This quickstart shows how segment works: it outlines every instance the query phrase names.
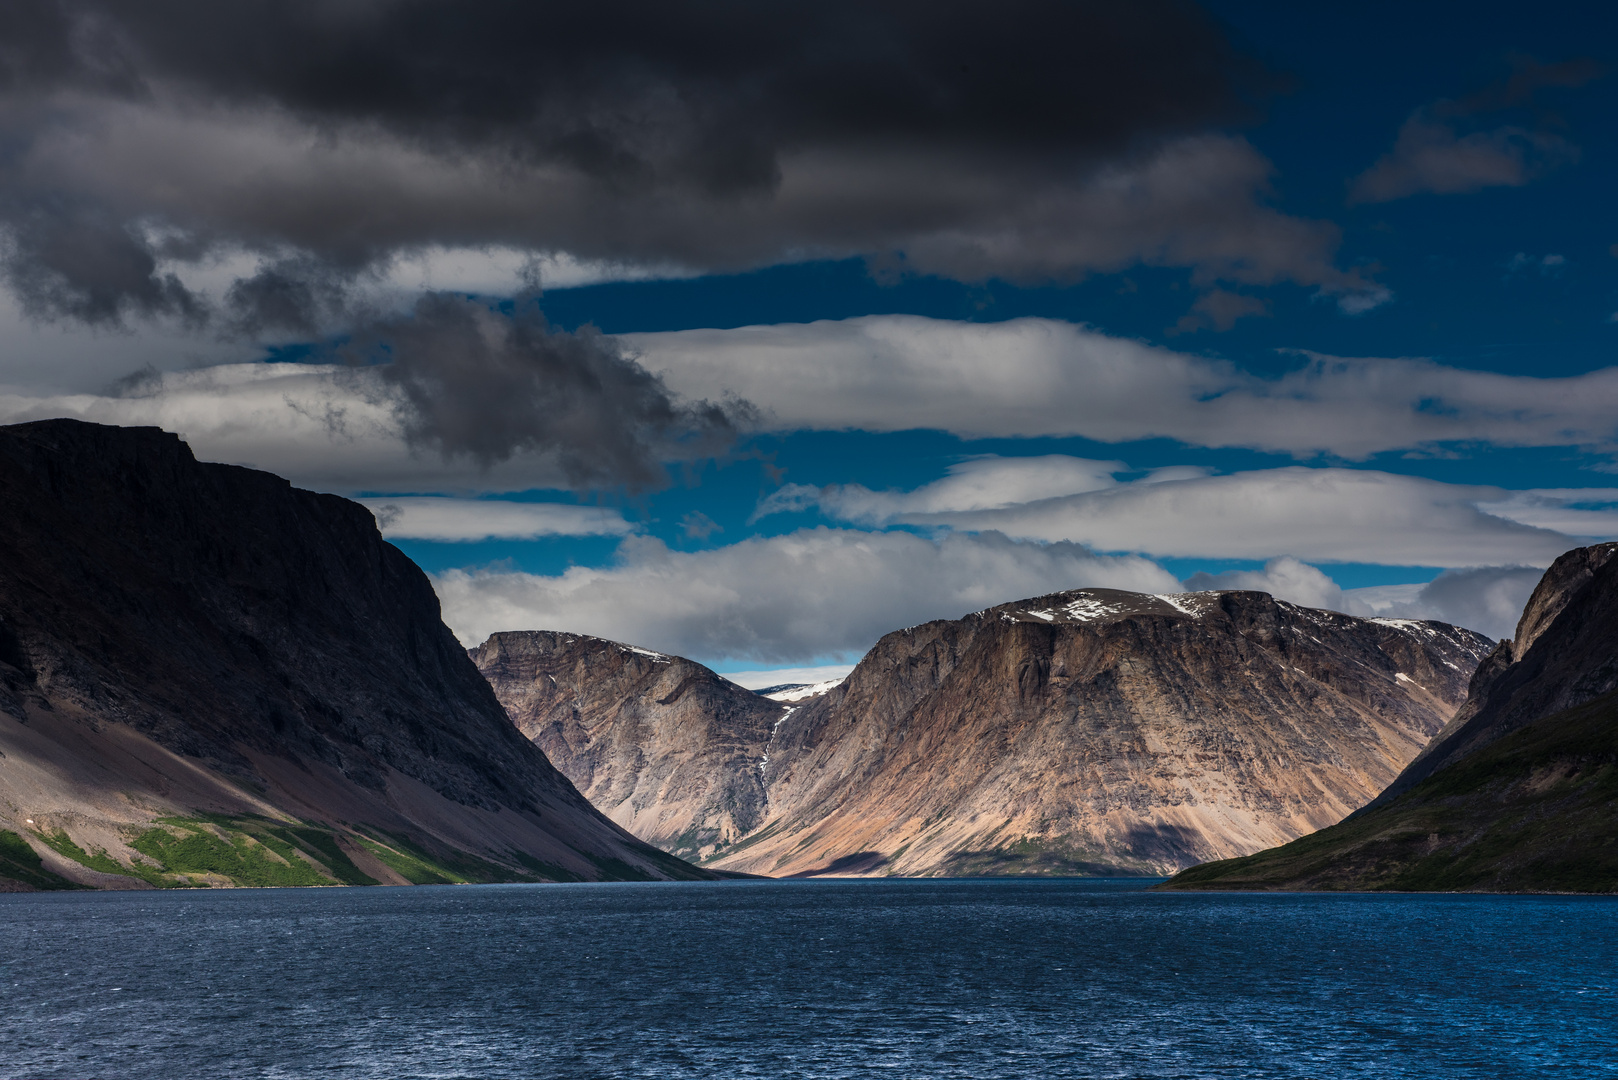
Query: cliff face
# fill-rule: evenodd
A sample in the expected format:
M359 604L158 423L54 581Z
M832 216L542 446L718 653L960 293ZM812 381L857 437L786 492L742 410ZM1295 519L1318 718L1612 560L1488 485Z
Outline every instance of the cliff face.
M1466 702L1446 728L1374 803L1346 822L1291 844L1246 858L1197 867L1168 883L1182 888L1530 891L1618 891L1618 558L1618 545L1607 544L1568 552L1553 564L1530 599L1512 642L1502 642L1479 669Z
M730 760L731 791L748 791L755 773L763 805L755 817L751 801L698 849L711 865L770 874L1160 873L1213 857L1250 852L1332 823L1374 796L1451 716L1490 641L1439 623L1365 620L1292 606L1255 592L1155 597L1104 590L1080 590L997 607L960 620L929 623L885 636L840 686L805 702L740 707L724 738L697 736L724 747L702 761ZM496 689L530 731L546 729L579 760L610 739L614 789L640 792L634 820L658 819L662 787L629 779L665 756L656 721L659 697L621 680L607 710L552 700L523 714L507 683ZM621 663L581 655L579 676L561 692L591 698L590 666ZM603 721L569 727L569 709L590 717L635 716L634 729ZM696 734L700 721L669 728Z
M244 883L281 877L387 881L658 876L689 871L607 823L509 722L494 695L441 620L426 576L379 535L367 510L340 498L297 490L269 473L197 462L179 438L161 431L50 421L0 428L0 753L0 825L31 845L52 872L94 884ZM188 851L218 850L182 876L183 857L154 855L190 840Z
M780 705L742 688L689 660L581 635L533 631L496 634L470 653L517 725L600 810L630 832L676 855L694 859L741 838L762 822L767 808L759 761L773 724L783 714Z

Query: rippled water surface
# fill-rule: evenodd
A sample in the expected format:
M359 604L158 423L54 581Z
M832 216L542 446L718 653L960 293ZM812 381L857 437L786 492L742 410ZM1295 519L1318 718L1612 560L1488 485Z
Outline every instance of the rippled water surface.
M1618 901L1590 898L1154 894L1132 882L1000 881L759 882L0 895L0 1077L321 1077L1022 1077L1465 1078L1618 1077Z

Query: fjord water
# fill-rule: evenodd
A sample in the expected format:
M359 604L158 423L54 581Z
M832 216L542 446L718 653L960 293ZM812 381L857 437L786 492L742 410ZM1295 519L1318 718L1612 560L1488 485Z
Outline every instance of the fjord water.
M1374 895L1155 894L1136 881L879 880L0 895L0 985L8 999L0 1029L0 1076L133 1078L928 1077L1434 1078L1618 1076L1618 901L1603 898Z

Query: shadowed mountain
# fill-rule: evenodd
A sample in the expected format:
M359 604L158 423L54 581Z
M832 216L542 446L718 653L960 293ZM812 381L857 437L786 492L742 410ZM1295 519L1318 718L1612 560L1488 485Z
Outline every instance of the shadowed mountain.
M776 875L835 874L1167 873L1211 857L1248 853L1336 822L1379 792L1451 717L1489 640L1442 623L1362 619L1285 604L1259 592L1152 596L1092 588L1043 597L887 634L841 684L803 701L759 703L696 664L575 635L498 635L474 653L516 720L601 807L644 837L725 868ZM496 664L519 638L533 650L524 664Z
M1529 600L1513 640L1500 643L1478 669L1467 701L1443 730L1374 803L1339 825L1251 857L1197 866L1166 883L1168 888L1441 891L1618 891L1618 558L1618 543L1568 551L1552 565Z
M122 429L62 420L0 428L0 849L0 875L19 885L309 884L710 876L643 844L603 818L510 723L492 692L440 619L437 599L421 570L380 537L370 512L342 498L298 490L273 474L197 461L178 437L152 428Z

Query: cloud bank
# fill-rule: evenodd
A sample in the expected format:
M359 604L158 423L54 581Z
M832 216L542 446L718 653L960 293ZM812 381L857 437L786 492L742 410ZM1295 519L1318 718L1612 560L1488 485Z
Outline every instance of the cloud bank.
M1119 463L1050 458L987 458L958 463L949 476L909 492L874 491L859 485L834 485L818 489L792 484L761 500L757 515L815 507L831 518L872 526L905 525L1003 533L1016 539L1081 543L1098 550L1142 552L1160 557L1269 558L1288 556L1314 561L1450 567L1511 564L1543 566L1582 540L1618 534L1618 512L1577 508L1609 502L1610 489L1513 492L1486 486L1457 485L1366 469L1288 467L1211 476L1198 469L1164 469L1128 483L1114 479ZM989 505L975 482L993 477L1002 479L1005 500ZM1570 534L1546 526L1548 522L1579 530ZM1051 493L1066 485L1073 494Z
M553 629L594 635L706 660L729 658L775 664L802 663L825 657L855 658L886 632L932 619L951 618L1020 597L1085 586L1103 586L1152 592L1179 591L1178 581L1151 561L1132 556L1098 556L1075 544L1022 544L994 534L952 535L935 540L903 532L863 532L823 527L696 552L673 552L655 539L632 537L621 543L619 565L602 569L575 567L555 577L508 572L450 570L433 578L447 624L470 646L498 630Z
M1382 451L1449 442L1479 442L1497 446L1575 445L1610 449L1618 435L1618 367L1567 378L1512 376L1450 368L1422 359L1352 359L1302 354L1298 369L1273 380L1248 374L1225 362L1102 334L1080 325L1040 318L977 325L907 316L871 316L840 321L627 335L622 339L674 392L696 400L733 392L760 407L771 429L943 430L967 437L1080 436L1107 442L1164 437L1207 448L1243 447L1306 456L1324 453L1356 460Z
M738 0L675 7L646 0L539 6L505 0L210 4L195 0L17 0L0 57L0 129L6 148L0 186L5 273L16 296L35 314L109 324L143 316L264 331L320 325L351 293L435 254L519 253L529 271L582 266L626 276L749 268L788 260L865 255L886 272L911 270L965 279L1064 280L1139 263L1188 268L1199 285L1298 283L1358 308L1386 294L1335 260L1336 226L1289 216L1271 206L1269 161L1230 130L1276 82L1195 5L1175 0L1128 4L1011 0L990 17L963 0L759 4Z

